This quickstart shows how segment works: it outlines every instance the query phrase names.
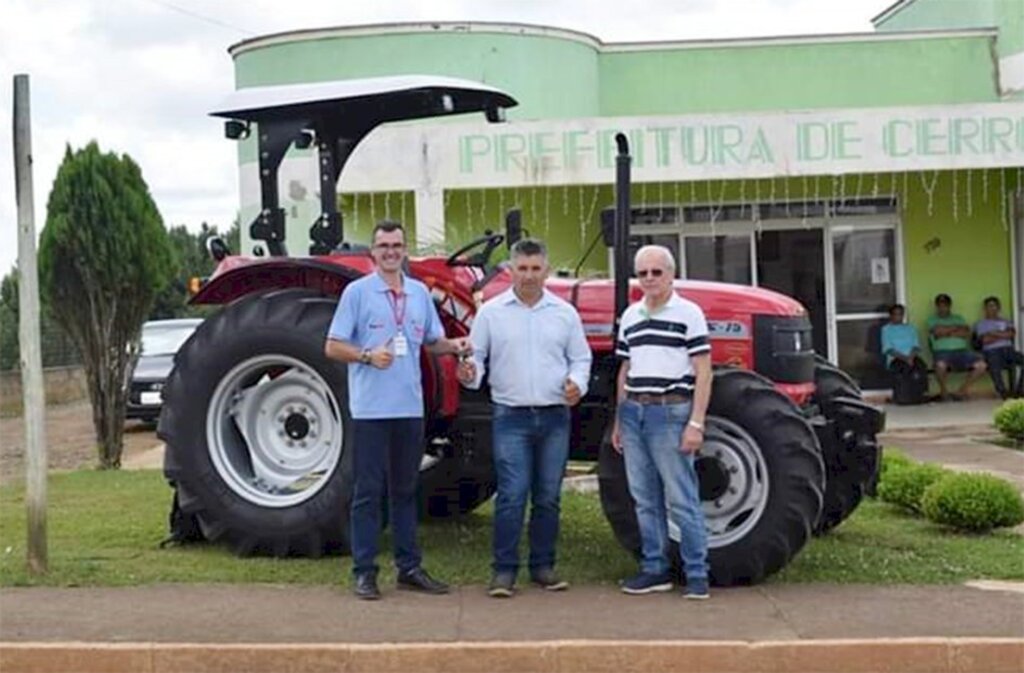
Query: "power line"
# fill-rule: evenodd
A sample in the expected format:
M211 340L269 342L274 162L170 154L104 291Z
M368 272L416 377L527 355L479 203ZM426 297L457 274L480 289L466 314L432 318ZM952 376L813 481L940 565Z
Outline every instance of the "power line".
M235 26L214 18L200 14L191 10L178 6L164 0L146 0L152 3L201 21L237 32L244 35L251 36L257 34L252 31Z

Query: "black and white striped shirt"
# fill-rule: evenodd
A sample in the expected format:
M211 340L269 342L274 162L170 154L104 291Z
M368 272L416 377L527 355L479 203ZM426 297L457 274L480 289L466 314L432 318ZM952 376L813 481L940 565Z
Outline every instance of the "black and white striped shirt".
M676 394L691 395L696 382L691 356L709 352L708 330L705 316L699 306L673 293L669 300L653 314L649 314L643 300L629 306L623 314L615 351L619 357L630 360L625 387L627 392L655 394Z

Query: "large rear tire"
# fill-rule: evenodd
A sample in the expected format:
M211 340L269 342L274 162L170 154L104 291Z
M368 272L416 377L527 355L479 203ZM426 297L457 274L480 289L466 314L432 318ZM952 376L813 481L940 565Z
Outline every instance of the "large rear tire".
M182 513L195 518L205 539L224 544L240 555L256 554L317 556L346 548L348 507L351 494L352 453L345 366L328 359L324 353L324 340L336 301L305 290L291 289L244 297L206 320L180 351L165 390L165 402L157 433L166 443L164 474L175 487Z
M786 565L808 540L821 511L824 469L817 437L797 407L762 377L746 370L716 369L706 425L705 441L698 462L702 498L708 530L710 575L716 585L756 584ZM603 510L621 546L638 556L640 541L633 501L629 494L622 457L606 441L600 450L598 472Z
M347 367L325 357L323 343L338 300L303 289L288 289L243 297L205 321L180 351L165 388L165 403L157 434L166 442L164 473L175 489L180 510L173 515L196 525L203 539L223 543L240 555L315 556L348 550L348 516L352 484L351 418L348 413ZM494 493L489 453L438 443L426 447L420 473L420 512L427 517L453 517L473 510Z

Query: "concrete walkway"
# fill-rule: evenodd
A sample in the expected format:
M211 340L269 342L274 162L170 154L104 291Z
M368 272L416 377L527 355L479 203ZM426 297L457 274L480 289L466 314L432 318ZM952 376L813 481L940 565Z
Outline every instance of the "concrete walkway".
M1002 402L993 398L978 398L960 402L932 402L920 405L904 406L889 403L881 405L887 413L887 431L929 428L930 429L972 426L992 426L994 411Z
M425 596L384 587L384 600L361 603L339 587L207 585L169 585L120 588L7 588L0 591L4 614L0 620L0 641L38 641L242 643L532 641L579 639L780 641L852 638L968 637L1024 637L1024 592L1019 584L1005 584L1001 590L985 590L962 586L842 586L822 584L770 585L715 590L709 602L686 601L677 593L637 597L624 595L612 586L580 586L555 594L527 588L510 600L491 599L480 586L462 587L449 596Z
M685 602L677 593L629 598L612 587L576 587L559 594L529 589L509 601L487 598L482 587L463 587L450 596L431 597L386 590L384 601L360 603L340 589L327 587L211 586L169 586L90 589L5 589L0 592L0 668L6 673L62 671L367 671L678 671L899 672L1022 673L1024 667L1024 594L1017 585L991 591L966 587L771 585L717 590L707 603Z
M990 473L1017 484L1024 493L1024 452L999 446L992 442L1001 436L992 423L993 412L1000 403L994 400L974 400L960 403L933 403L911 407L887 406L887 430L881 437L884 447L901 450L916 460L940 464L952 470Z

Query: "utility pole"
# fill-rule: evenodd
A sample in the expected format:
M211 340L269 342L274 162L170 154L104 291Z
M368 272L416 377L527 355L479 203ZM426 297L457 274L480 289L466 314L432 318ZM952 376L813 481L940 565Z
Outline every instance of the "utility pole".
M48 571L47 531L47 456L44 421L45 399L42 373L40 339L39 299L33 193L29 78L27 74L14 75L13 119L16 196L18 217L19 323L20 354L25 428L27 530L27 563L30 574L42 574Z

